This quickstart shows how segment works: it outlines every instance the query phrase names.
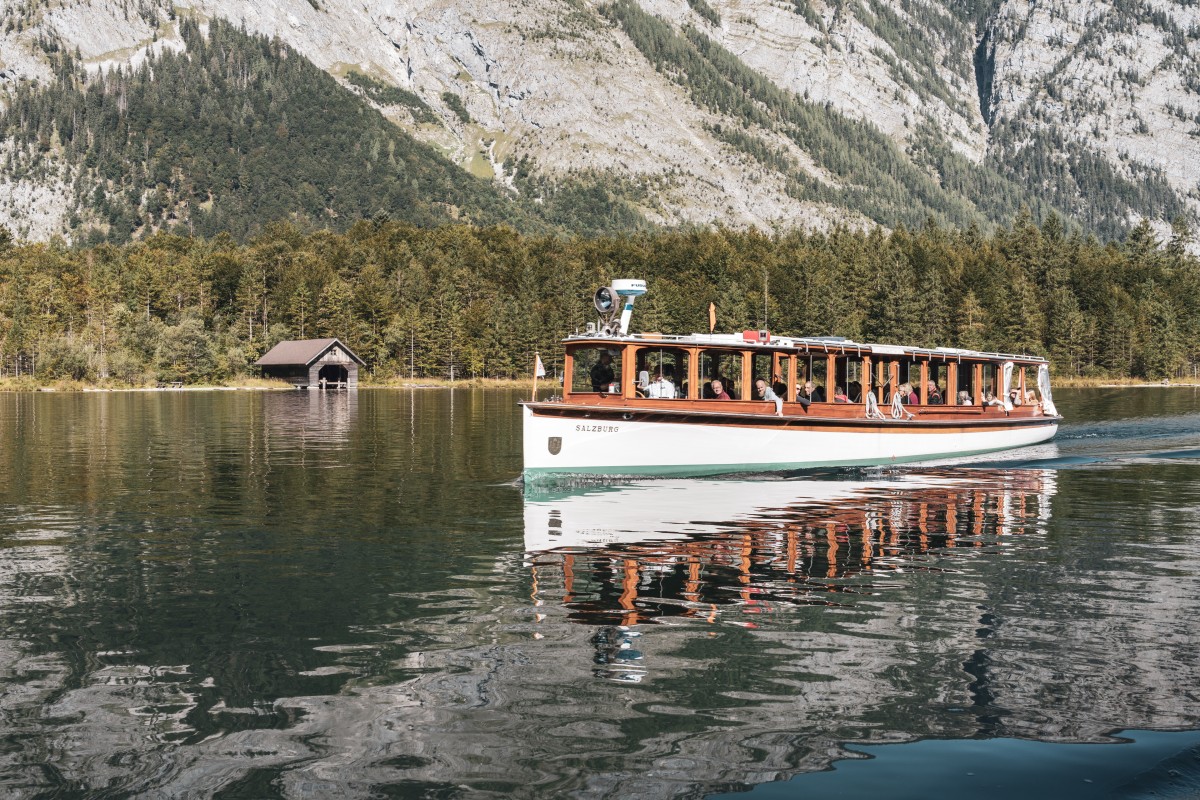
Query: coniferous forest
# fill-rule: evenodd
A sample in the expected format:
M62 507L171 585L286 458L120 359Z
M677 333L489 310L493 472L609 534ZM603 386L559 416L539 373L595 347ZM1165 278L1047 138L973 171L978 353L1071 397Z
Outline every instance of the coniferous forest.
M1200 356L1200 261L1186 251L1191 233L1179 224L1170 242L1159 242L1148 225L1137 226L1122 244L1105 244L1070 232L1052 214L1040 227L1026 213L991 235L928 224L917 230L765 233L727 230L665 231L577 238L523 234L506 227L443 226L431 228L384 220L360 221L342 233L277 224L243 244L226 235L199 239L160 233L138 243L71 248L49 244L17 244L0 233L0 375L136 384L158 381L221 382L253 374L252 362L280 339L337 336L364 358L373 377L528 377L536 350L551 368L558 363L558 340L594 318L589 299L593 288L614 277L645 277L651 292L637 304L635 329L680 333L706 330L709 301L717 305L719 332L767 326L776 332L1050 355L1057 375L1167 377L1195 372Z
M638 211L645 187L596 173L549 180L528 158L516 160L511 189L472 176L392 123L362 98L407 108L416 124L440 124L432 109L415 95L351 72L353 92L282 44L214 20L204 32L194 20L179 20L186 52L166 50L140 66L88 76L76 56L44 42L57 79L49 84L18 86L0 117L5 174L38 178L54 161L70 166L73 245L20 243L0 227L0 377L138 385L163 381L224 382L251 376L253 361L280 339L338 336L365 359L373 377L524 377L538 351L549 367L558 363L558 340L594 318L589 299L595 286L616 277L645 277L652 291L637 305L636 328L675 333L706 331L708 303L717 304L720 331L768 327L776 332L1049 355L1059 375L1160 378L1195 373L1200 362L1200 263L1189 251L1191 233L1183 220L1163 243L1147 222L1130 229L1128 208L1182 221L1183 205L1152 175L1137 184L1075 164L1047 199L1030 193L1035 164L971 165L928 131L916 134L922 156L911 163L878 131L774 87L694 28L680 32L622 0L599 9L662 72L685 88L696 103L729 121L709 130L718 140L791 177L794 196L844 207L880 226L817 232L652 229ZM840 180L838 190L813 180L753 132L772 131L794 140Z

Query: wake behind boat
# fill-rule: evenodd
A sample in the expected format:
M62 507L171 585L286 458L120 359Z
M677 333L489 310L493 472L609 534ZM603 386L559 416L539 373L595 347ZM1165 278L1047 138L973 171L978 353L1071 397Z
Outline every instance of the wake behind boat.
M525 479L532 482L551 476L697 476L838 466L879 465L987 453L1051 440L1061 419L1052 401L1048 362L1039 356L861 343L838 337L779 337L766 331L678 336L627 332L635 298L646 292L645 281L623 280L595 292L601 323L565 340L562 397L523 403Z

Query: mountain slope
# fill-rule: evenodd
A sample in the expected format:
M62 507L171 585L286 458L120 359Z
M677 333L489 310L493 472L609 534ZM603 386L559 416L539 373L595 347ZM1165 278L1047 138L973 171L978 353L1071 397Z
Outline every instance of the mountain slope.
M1183 215L1195 218L1200 199L1195 166L1200 156L1200 8L1190 2L1036 3L1006 1L985 29L980 61L991 80L981 104L992 127L989 158L1029 185L1041 187L1045 196L1099 232L1113 237L1143 216L1165 221Z
M501 185L464 172L429 145L417 141L386 120L375 108L277 40L250 36L219 20L204 25L185 19L178 25L183 47L162 49L133 69L101 73L89 79L71 55L48 47L54 78L44 90L26 85L14 92L4 118L10 175L29 180L56 168L67 200L69 233L76 239L123 241L173 227L209 237L225 231L240 238L258 232L268 222L289 217L313 225L341 228L366 217L388 217L423 226L459 221L487 225L507 223L528 231L550 230L567 218L573 231L640 227L641 217L609 189L578 180L536 204ZM419 98L354 72L346 77L369 98L407 103L418 114L433 115Z
M402 130L428 143L467 170L529 200L497 208L567 229L612 230L649 222L747 225L918 224L927 216L960 225L1006 222L1025 204L1039 217L1057 207L1106 238L1118 236L1144 214L1163 232L1176 215L1194 220L1200 204L1190 167L1200 156L1196 127L1198 10L1182 1L1124 5L933 0L826 2L819 0L650 0L595 3L584 0L526 0L521 4L435 1L356 4L343 0L268 0L252 5L226 0L196 0L176 7L180 18L221 19L278 38L375 106ZM52 78L45 46L75 49L90 73L186 46L170 5L157 0L128 4L82 0L1 0L18 21L0 36L0 87ZM69 226L69 208L46 200L77 175L46 168L34 177L4 171L14 202L0 205L0 217L35 238Z
M258 223L294 215L308 220L355 220L383 212L425 226L465 216L469 221L492 224L526 215L492 184L466 174L424 145L412 140L306 60L290 56L282 44L248 36L218 21L205 28L186 20L179 27L186 48L179 53L169 49L132 71L102 74L88 81L69 55L50 53L57 75L49 89L17 91L5 119L13 157L13 170L34 173L43 159L56 158L74 175L72 203L78 231L120 241L180 222L196 233L210 236L225 230L241 237L254 231Z

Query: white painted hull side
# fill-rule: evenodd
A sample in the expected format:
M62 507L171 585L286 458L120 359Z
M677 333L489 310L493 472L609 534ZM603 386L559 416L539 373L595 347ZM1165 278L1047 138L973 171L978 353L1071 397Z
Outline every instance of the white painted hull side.
M527 477L546 475L705 475L832 466L882 465L999 451L1048 441L1057 433L1057 423L965 431L959 429L941 430L895 422L896 431L887 431L888 424L857 431L731 425L611 420L535 415L529 407L523 407L524 464Z

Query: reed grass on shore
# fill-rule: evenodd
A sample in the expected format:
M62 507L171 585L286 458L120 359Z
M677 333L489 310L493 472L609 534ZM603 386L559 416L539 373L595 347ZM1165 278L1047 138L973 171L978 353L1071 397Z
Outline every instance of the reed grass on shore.
M108 381L96 382L65 380L44 381L28 376L0 378L0 392L58 392L224 390L291 390L293 385L281 380L249 377L217 384L187 384L180 387L151 383L127 384ZM532 389L533 379L476 378L456 379L391 377L382 379L365 379L358 386L363 389L386 388L487 388ZM558 386L556 381L538 380L539 389Z
M438 378L417 378L395 377L393 378L378 378L365 382L360 382L360 388L498 388L531 389L533 385L533 378L470 378L453 380ZM539 388L559 385L555 380L539 379L538 384Z
M1144 388L1195 387L1200 386L1200 381L1191 378L1173 379L1166 381L1149 381L1142 379L1123 377L1099 377L1091 376L1085 377L1079 376L1075 377L1055 376L1051 382L1053 388Z
M152 383L131 384L112 381L103 381L97 382L62 379L50 381L38 380L25 375L20 377L0 378L0 392L62 392L147 391L244 390L287 390L292 388L290 384L279 380L248 377L239 380L216 384L190 384L175 386Z

